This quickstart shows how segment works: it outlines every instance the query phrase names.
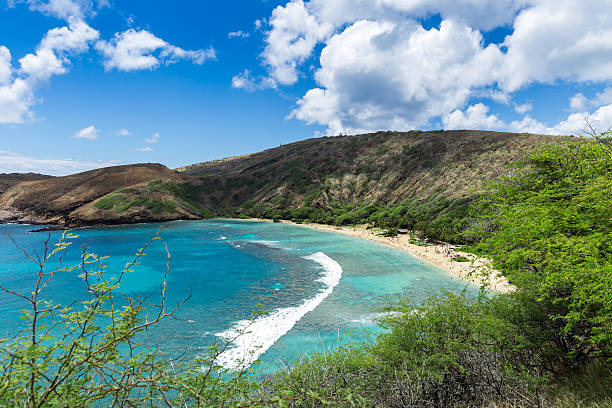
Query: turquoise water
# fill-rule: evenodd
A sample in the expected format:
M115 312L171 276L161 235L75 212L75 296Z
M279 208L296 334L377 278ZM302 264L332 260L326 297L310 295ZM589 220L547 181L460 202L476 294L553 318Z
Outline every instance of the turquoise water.
M256 344L264 365L270 367L281 361L291 362L305 353L330 349L341 343L362 338L377 331L375 320L380 309L403 296L419 301L441 290L459 291L467 287L464 282L453 278L444 271L407 254L366 240L284 224L226 220L173 222L161 234L163 240L153 243L143 261L122 284L122 291L132 296L156 298L167 261L165 242L171 254L167 294L169 305L175 305L191 294L191 298L178 312L175 319L166 320L145 334L147 345L158 347L169 355L192 359L204 354L209 346L229 335L255 310L257 303L264 303L270 312L261 322L250 327L244 342L229 350L222 358L223 365L236 366L236 359L245 357L246 349ZM78 236L62 261L67 265L79 261L81 245L86 245L99 255L108 256L108 270L120 270L158 230L158 224L83 229L75 232ZM47 233L26 233L34 227L21 225L0 225L0 280L3 286L21 293L31 293L36 269L8 239L6 233L27 251L40 252ZM0 296L0 336L13 334L20 321L18 311L26 308L26 304L3 292ZM55 301L67 303L76 296L85 294L83 285L75 273L58 275L48 289ZM60 232L53 232L52 241L60 236Z

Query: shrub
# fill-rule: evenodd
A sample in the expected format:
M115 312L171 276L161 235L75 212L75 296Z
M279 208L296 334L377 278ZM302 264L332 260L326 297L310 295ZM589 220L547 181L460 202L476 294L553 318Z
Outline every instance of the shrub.
M497 183L474 206L470 229L466 233L468 239L477 241L477 250L492 257L495 266L520 287L532 294L543 314L550 318L543 327L552 331L548 335L555 350L553 359L563 359L556 362L557 368L580 365L594 355L612 357L612 272L612 173L612 156L608 147L594 142L580 142L547 147L530 154L514 175Z
M21 406L27 407L152 406L240 406L250 399L257 384L247 378L247 370L232 372L221 369L216 362L220 354L227 346L214 347L209 355L188 366L172 366L162 357L140 345L137 334L174 315L183 302L173 306L167 305L165 293L167 272L163 275L158 296L149 303L119 292L122 279L140 260L151 243L159 239L157 235L138 252L132 261L121 271L109 272L104 266L104 259L83 248L81 262L71 266L61 265L53 270L47 266L54 258L61 258L75 236L65 232L54 246L47 240L41 257L29 257L36 265L36 278L32 283L32 291L25 296L5 287L1 289L27 303L29 308L23 312L23 324L15 337L0 339L0 405L7 407ZM48 283L66 273L80 273L87 295L69 304L57 304L48 289Z

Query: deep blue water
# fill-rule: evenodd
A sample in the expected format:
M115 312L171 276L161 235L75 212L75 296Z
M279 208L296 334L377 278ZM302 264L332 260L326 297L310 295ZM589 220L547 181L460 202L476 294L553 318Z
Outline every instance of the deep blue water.
M265 303L270 313L261 324L252 326L246 340L261 342L264 364L269 365L281 360L291 361L307 352L324 350L376 331L375 318L380 308L405 296L417 302L441 290L461 291L467 285L443 271L405 253L375 243L330 232L317 231L285 224L227 220L173 222L161 234L163 240L155 242L135 270L126 277L120 289L128 295L156 299L167 261L165 242L171 254L167 294L169 306L175 305L191 293L191 298L177 313L178 320L169 319L147 332L145 342L173 356L184 355L188 360L204 354L210 345L221 340L221 334L230 332L240 322L250 317L257 303ZM64 265L78 262L83 244L96 254L110 257L105 262L109 271L119 271L157 231L160 225L145 224L128 226L83 229L73 232L78 235L63 260ZM7 238L7 233L22 247L32 253L40 252L47 233L26 233L34 227L21 225L0 225L0 281L3 286L21 293L30 293L33 287L36 268ZM85 296L85 290L77 272L58 274L46 292L57 302L69 303L76 296ZM5 293L0 293L0 337L14 333L21 323L18 311L27 307L25 303ZM249 344L243 344L226 355L225 364L231 365L232 361ZM53 243L61 233L53 232L50 239Z

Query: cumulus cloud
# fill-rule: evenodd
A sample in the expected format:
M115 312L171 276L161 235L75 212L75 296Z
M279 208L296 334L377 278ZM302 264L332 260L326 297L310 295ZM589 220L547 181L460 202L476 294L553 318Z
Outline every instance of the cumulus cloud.
M270 78L282 85L291 85L298 81L297 66L307 58L310 57L316 45L330 35L334 26L328 22L321 22L307 10L303 0L293 0L285 6L279 6L274 10L270 19L271 30L267 33L266 46L261 56L269 72Z
M10 50L4 46L0 46L0 85L4 85L9 82L12 76L11 55Z
M600 107L604 105L612 104L612 88L606 88L601 92L597 93L594 98L590 99L581 93L578 93L570 97L570 109L574 112L583 112L592 108L596 107Z
M89 48L89 44L99 38L99 32L91 27L82 20L74 18L69 18L69 26L60 27L49 30L41 42L39 48L48 49L53 51L77 53L81 53L86 52Z
M445 129L477 129L500 130L507 126L494 114L489 115L490 108L482 103L478 103L467 108L465 112L458 110L453 111L451 114L445 116L443 119Z
M68 26L52 29L47 32L37 47L35 52L27 54L19 60L19 68L15 69L12 65L10 52L5 46L0 46L0 123L22 123L34 117L30 109L37 101L33 92L43 83L55 75L65 74L69 69L70 61L67 56L78 54L87 50L90 43L94 41L99 37L99 33L81 20L70 18Z
M76 132L73 136L75 138L94 140L98 138L100 133L100 130L95 128L93 125L90 126L82 129Z
M98 168L112 166L122 164L117 161L99 161L72 159L37 158L17 153L6 151L0 151L0 173L26 173L30 172L58 176L68 175Z
M89 0L18 0L16 1L8 1L9 7L13 6L17 3L27 3L30 9L34 11L38 11L46 15L49 15L58 18L67 20L70 18L75 17L81 19L94 15L98 9L111 6L108 0L99 0L95 1Z
M450 19L460 21L477 29L488 30L511 23L517 11L530 2L526 0L412 0L338 0L334 1L324 0L312 0L306 5L310 12L321 20L333 22L335 26L339 26L362 19L389 20L401 21L406 18L426 18L438 14L444 19Z
M273 12L269 20L270 29L265 39L266 45L261 57L271 79L276 83L283 85L291 85L298 81L299 75L298 67L309 58L318 43L325 42L338 30L359 20L403 22L405 20L441 14L442 18L465 23L476 28L491 29L511 22L517 11L526 4L528 0L509 0L505 1L489 0L341 0L334 1L322 0L312 0L308 2L301 0L291 0L284 6L278 6ZM261 28L262 22L258 20L256 26Z
M580 93L573 95L570 99L570 108L574 111L580 111L584 110L587 106L589 101L588 100L582 93Z
M587 111L572 113L564 120L556 124L549 126L536 120L528 115L519 120L506 123L493 114L489 114L490 108L482 103L479 103L468 107L465 111L460 110L456 110L443 117L444 129L479 129L520 132L534 133L558 135L581 135L585 134L586 123L590 123L595 129L606 130L612 128L612 104L605 105L598 108L592 113Z
M390 128L397 129L410 129L425 124L433 117L443 115L467 102L473 90L487 85L489 74L498 65L501 54L496 46L482 47L482 34L462 24L447 20L442 22L440 28L425 29L417 23L410 21L400 23L367 21L357 22L330 39L320 55L321 66L314 75L320 87L309 91L298 103L290 116L312 123L318 123L329 127L328 133L349 133Z
M144 152L152 152L153 150L153 148L149 146L145 147L143 147L134 149L130 149L133 151Z
M532 110L533 109L533 105L530 103L526 103L522 104L519 104L514 106L515 111L520 114L524 114Z
M83 17L90 16L97 9L108 6L108 2L100 1L96 2L81 0L55 0L43 1L27 0L30 8L66 20L68 25L51 29L47 32L34 51L18 60L19 66L13 67L10 49L0 44L0 123L23 123L35 117L30 108L39 101L35 96L36 89L53 76L65 74L69 71L72 58L89 50L93 43L105 58L104 65L107 70L116 69L125 71L156 68L161 64L170 64L182 60L189 60L201 66L207 59L215 58L215 50L211 48L206 50L186 50L168 43L147 31L131 29L117 34L109 42L100 40L100 33L85 22Z
M608 87L603 91L597 94L593 103L596 105L612 104L612 87Z
M469 106L465 111L458 109L443 117L442 120L445 129L477 129L501 131L510 131L514 132L560 134L555 132L550 128L534 119L528 115L519 120L507 123L502 120L495 114L489 114L490 108L482 103Z
M86 18L94 15L97 10L109 6L108 0L19 0L7 2L9 7L14 7L18 3L26 3L30 9L47 15L66 20L69 25L49 30L34 51L19 59L19 66L13 67L11 53L5 46L0 45L0 124L13 123L24 123L35 118L30 108L39 101L35 95L36 89L53 76L65 74L69 71L72 58L89 50L93 42L105 58L104 64L107 70L116 68L121 70L154 69L162 63L169 64L182 60L190 60L194 63L201 65L207 60L215 57L215 49L199 50L186 50L168 43L143 30L137 31L132 29L122 33L118 33L109 41L97 41L101 34L85 22Z
M514 30L504 43L508 50L501 69L500 82L502 87L510 92L535 82L551 83L559 79L582 82L589 81L606 81L612 79L612 10L609 1L595 0L537 0L532 6L525 9L517 16L513 26Z
M464 108L472 97L489 98L499 103L511 104L514 92L535 83L554 83L559 80L577 83L600 83L612 80L612 12L609 1L593 0L353 0L291 0L276 8L264 24L266 28L265 47L260 57L267 75L254 75L247 69L233 78L232 86L250 91L292 85L312 70L318 86L305 93L288 116L328 127L327 133L424 126ZM481 33L498 27L508 27L509 34L502 42L485 46ZM426 30L418 19L441 15L441 26ZM584 111L605 104L596 98L583 106L573 104L574 111ZM529 104L513 105L519 114L524 115L532 109ZM515 126L534 126L534 120L527 116Z
M569 115L567 119L557 124L550 129L552 134L573 135L586 133L587 122L599 131L604 131L612 129L612 104L607 104L609 105L600 106L592 112L586 111L573 113Z
M100 40L96 44L96 49L105 57L104 66L106 70L118 69L124 71L144 70L157 68L161 63L170 64L182 60L189 60L198 65L202 65L207 60L216 58L215 50L211 48L204 50L186 50L168 43L145 30L130 29L121 33L116 33L113 39L109 41Z
M19 60L21 68L19 69L20 73L25 74L32 82L37 81L44 81L50 78L51 76L63 74L67 72L67 68L57 55L52 50L44 48L39 48L35 54L28 54Z

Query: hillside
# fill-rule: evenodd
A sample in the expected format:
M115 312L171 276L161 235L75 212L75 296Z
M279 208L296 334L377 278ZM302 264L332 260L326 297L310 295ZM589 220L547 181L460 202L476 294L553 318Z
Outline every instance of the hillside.
M312 205L327 209L337 205L395 205L407 200L429 199L433 197L461 198L472 195L488 181L507 171L507 165L523 157L526 151L559 138L552 136L475 131L439 131L427 132L413 131L404 133L394 132L382 132L365 135L310 139L253 154L193 165L176 170L185 174L203 177L201 185L207 196L200 197L213 207L220 203L223 207L239 206L248 200L275 205L282 198L292 206Z
M24 181L42 180L52 178L54 177L46 175L34 173L5 173L0 175L0 194L6 191L10 188Z
M144 214L140 217L135 213L129 218L123 217L119 214L109 212L101 215L94 207L88 205L100 198L116 190L136 185L157 179L174 180L182 178L177 173L159 164L138 164L98 169L68 176L22 182L15 185L0 195L0 217L1 221L23 222L37 224L55 224L69 226L138 222L140 220L155 219ZM194 217L186 212L168 217L156 217L162 220Z
M380 132L366 135L311 139L248 155L192 165L176 170L201 179L194 181L196 201L222 215L286 219L342 225L361 223L369 223L384 227L398 227L423 231L428 239L453 240L472 199L476 197L486 183L500 176L511 172L509 165L523 158L528 151L545 144L562 141L560 137L553 136L476 131L413 131L409 132Z
M4 220L72 226L191 219L212 216L247 216L304 220L340 224L370 222L384 226L415 227L416 223L425 220L428 225L450 213L461 213L487 182L510 171L509 164L518 160L535 147L561 139L553 136L476 131L413 131L409 132L383 132L354 136L315 138L247 155L191 165L171 171L163 166L152 164L112 167L54 179L23 182L13 187L0 196L0 209Z

